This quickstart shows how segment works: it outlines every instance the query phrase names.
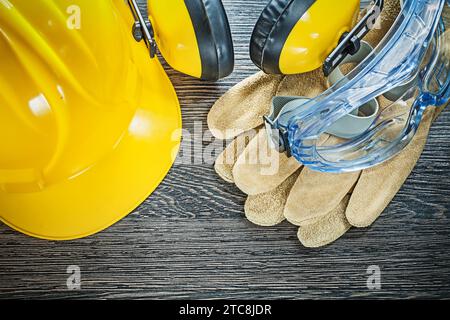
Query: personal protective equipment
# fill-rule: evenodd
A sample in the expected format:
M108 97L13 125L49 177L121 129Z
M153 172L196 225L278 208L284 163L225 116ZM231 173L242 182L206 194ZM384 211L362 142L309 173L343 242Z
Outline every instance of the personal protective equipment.
M379 104L377 100L373 99L360 107L352 113L346 114L327 127L326 133L342 138L347 139L358 136L368 130L378 116L379 110ZM284 124L290 122L289 111L298 113L302 112L304 107L312 100L310 98L294 96L278 96L272 99L272 105L269 116L265 116L266 130L273 136L272 128L275 123L280 124ZM357 64L363 61L366 55L374 49L366 42L361 42L360 50L356 53L343 59L342 64ZM346 77L340 70L340 68L336 68L327 79L330 86L334 85ZM280 144L273 146L281 152L287 151L290 156L290 149L285 150L284 146L288 144L287 136L284 134L280 137L271 136L273 142L277 141Z
M168 1L154 0L147 0L149 21L144 21L136 9L136 14L138 26L137 31L142 30L144 34L137 37L144 37L152 55L156 49L156 44L165 60L175 69L186 74L205 80L216 80L228 76L234 69L234 51L229 23L221 0L172 0Z
M291 76L267 75L260 72L238 84L217 101L208 117L208 125L214 135L221 139L231 139L237 137L217 159L215 167L218 174L228 182L234 182L248 197L245 206L245 213L248 219L256 224L264 226L273 226L286 219L299 227L298 237L306 247L318 247L331 243L343 235L352 227L368 227L376 220L393 198L409 175L419 158L426 141L429 128L436 115L433 109L426 110L424 117L412 142L396 157L376 167L357 172L334 174L315 171L303 166L294 158L270 150L262 118L269 110L273 96L299 96L311 98L328 89L328 82L319 68L312 72ZM367 36L366 41L375 47L393 24L400 10L399 0L387 0L381 18L380 29L373 30ZM382 110L391 104L387 98L382 97L377 99ZM321 143L326 144L339 139L323 135ZM445 34L447 42L449 33ZM247 133L256 129L252 134Z
M132 31L133 15L126 1L120 0L102 1L80 0L7 0L0 2L0 106L0 220L13 228L34 237L57 240L75 239L93 234L106 228L124 217L148 197L163 179L172 165L180 143L181 121L179 103L173 87L157 59L150 59L144 45L134 41Z
M297 74L311 71L322 66L327 58L339 44L344 44L349 41L339 41L348 35L350 40L356 37L348 34L354 26L358 17L360 6L360 0L337 1L333 0L271 0L262 13L254 28L250 44L250 56L255 65L268 74ZM339 51L340 55L351 48L342 46ZM329 58L335 62L335 56ZM358 31L364 31L360 27ZM354 53L351 49L348 53Z
M391 159L407 146L413 138L421 121L426 108L446 105L450 99L450 68L449 57L445 52L444 33L450 21L442 18L442 11L450 6L446 0L405 0L398 16L388 33L373 51L354 69L346 76L326 91L309 101L300 100L301 104L283 103L291 101L279 97L275 100L274 111L265 119L276 148L293 156L301 163L312 169L327 172L351 172L372 167ZM364 105L382 95L391 102L362 132L355 130L356 134L323 146L319 145L322 137L338 121L352 113L364 113Z

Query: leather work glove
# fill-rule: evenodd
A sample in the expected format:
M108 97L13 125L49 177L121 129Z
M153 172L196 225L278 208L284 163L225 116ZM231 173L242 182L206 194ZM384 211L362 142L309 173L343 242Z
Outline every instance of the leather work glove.
M305 247L318 247L326 245L336 240L343 235L352 227L369 227L381 214L394 197L410 174L421 154L425 145L430 127L439 109L427 111L415 137L405 150L393 159L376 167L357 172L338 174L317 172L303 166L294 158L270 149L265 130L260 128L263 123L261 114L266 114L270 105L270 100L273 95L285 95L314 96L319 88L325 89L326 81L318 70L304 75L282 77L270 76L260 73L250 77L234 87L219 100L212 108L208 118L208 123L213 135L220 139L231 139L236 137L216 160L215 170L225 181L232 182L248 196L244 209L247 219L260 226L273 226L286 219L299 227L298 238ZM310 83L314 83L314 91L309 88ZM258 129L250 134L245 133L253 129Z
M261 72L250 77L235 86L217 101L208 115L208 125L213 135L220 139L234 139L216 161L215 170L226 182L232 182L248 196L244 209L246 217L253 223L263 226L273 226L286 219L299 227L298 238L305 247L320 247L333 242L346 233L352 226L360 228L371 226L392 200L410 174L423 151L431 124L441 109L436 108L427 110L415 138L401 153L391 160L376 167L357 172L338 174L317 172L304 167L294 158L290 158L270 148L263 125L263 116L268 114L273 96L301 96L312 98L328 89L327 80L320 69L309 73L292 76L281 76L267 75ZM382 17L385 30L372 31L366 39L373 47L377 44L391 25L385 21L394 21L399 8L388 7ZM378 98L382 109L393 103L384 98ZM388 1L387 6L394 6L395 1Z

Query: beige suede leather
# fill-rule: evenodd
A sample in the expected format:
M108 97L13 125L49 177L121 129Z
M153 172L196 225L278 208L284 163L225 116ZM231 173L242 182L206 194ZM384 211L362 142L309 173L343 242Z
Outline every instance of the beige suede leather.
M301 173L290 193L285 208L285 216L288 221L299 226L311 224L311 219L316 219L322 217L335 209L349 192L359 179L360 172L341 174L333 174L318 172L305 168Z
M285 219L284 214L284 209L288 196L293 185L297 179L300 172L299 170L289 177L281 184L279 186L268 192L256 195L252 195L248 196L245 206L245 212L247 219L255 224L263 226L273 226L279 224Z
M248 131L241 134L228 145L225 149L218 157L215 162L215 170L222 179L230 183L234 183L233 170L235 164L238 158L242 153L245 149L249 143L254 137L260 129L252 131Z
M225 140L233 138L247 131L255 128L263 124L263 116L268 112L272 98L276 94L278 86L283 77L279 76L267 75L260 72L244 80L235 86L222 96L214 105L209 112L207 120L208 126L213 135L217 138Z
M257 136L251 140L249 144L238 158L233 169L234 182L241 190L249 195L254 195L264 193L274 189L300 168L301 165L292 157L288 157L284 154L282 154L271 148L267 140L267 133L262 129Z
M339 205L326 215L319 219L314 223L299 228L298 237L301 243L306 247L313 248L322 247L335 241L344 235L351 227L345 216L345 208L348 202L348 196L341 201Z
M368 227L374 222L395 196L410 174L419 159L427 140L428 133L434 117L435 110L429 109L426 113L417 133L412 142L398 155L393 159L376 167L369 169L363 171L355 188L346 211L347 218L352 225L356 227Z

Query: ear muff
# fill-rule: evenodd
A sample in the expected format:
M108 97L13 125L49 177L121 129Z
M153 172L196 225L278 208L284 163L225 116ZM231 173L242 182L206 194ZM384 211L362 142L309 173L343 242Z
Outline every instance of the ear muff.
M250 46L250 55L255 65L265 72L271 74L296 74L311 71L320 67L328 56L338 44L343 34L350 31L356 22L359 12L360 0L347 0L343 1L329 0L271 0L262 13L253 31Z
M153 26L158 47L165 60L175 69L189 75L206 80L216 80L228 76L234 69L234 51L229 23L221 0L148 0L149 17Z

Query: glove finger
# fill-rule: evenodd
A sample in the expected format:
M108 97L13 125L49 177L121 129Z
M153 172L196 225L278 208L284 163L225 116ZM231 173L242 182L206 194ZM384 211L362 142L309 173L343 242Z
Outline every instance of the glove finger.
M290 176L302 166L293 158L288 158L285 154L281 154L270 147L267 138L267 133L262 129L255 138L251 140L249 144L238 158L232 172L235 183L241 190L249 195L255 195L271 191L281 184Z
M250 195L254 195L268 192L274 189L301 167L301 166L294 158L290 158L271 149L267 141L267 137L264 132L260 132L257 139L253 139L252 141L239 158L233 170L233 174L236 185L243 191ZM291 96L296 95L301 96L312 97L317 95L327 89L327 81L320 69L311 72L299 75L286 76L280 80L279 85L276 91L276 95L284 95Z
M209 129L216 138L223 139L231 139L246 131L253 129L263 124L263 116L267 114L270 108L271 100L275 94L279 84L284 76L268 75L260 72L237 84L226 93L214 104L209 113L207 120Z
M293 224L303 226L313 223L318 218L322 217L335 209L346 195L350 192L358 180L361 172L355 172L339 174L320 172L305 168L301 173L297 181L292 189L287 201L284 214L287 220ZM336 144L338 138L330 136L324 144Z
M350 198L347 195L336 208L312 224L305 226L299 228L298 235L299 240L305 247L312 248L318 248L329 244L335 241L344 235L351 227L345 216L345 209Z
M257 225L264 226L274 226L285 220L283 213L283 210L289 193L291 189L298 177L300 169L288 178L280 185L273 190L268 192L248 197L245 206L245 214L248 220Z
M238 158L249 144L250 140L254 138L259 130L251 130L244 133L240 135L229 144L220 155L216 159L214 167L216 172L221 178L227 182L234 183L233 172L232 174L233 168Z
M300 175L298 180L292 189L287 201L285 209L285 216L288 221L295 225L302 226L310 224L310 220L322 217L330 212L337 207L342 200L349 192L358 180L360 172L340 174L334 174L319 172L305 168Z
M434 115L434 110L427 110L416 135L408 146L397 156L391 160L373 168L364 170L352 194L346 213L348 221L355 227L368 227L377 219L392 200L406 180L415 166L420 157L425 146L428 134Z

